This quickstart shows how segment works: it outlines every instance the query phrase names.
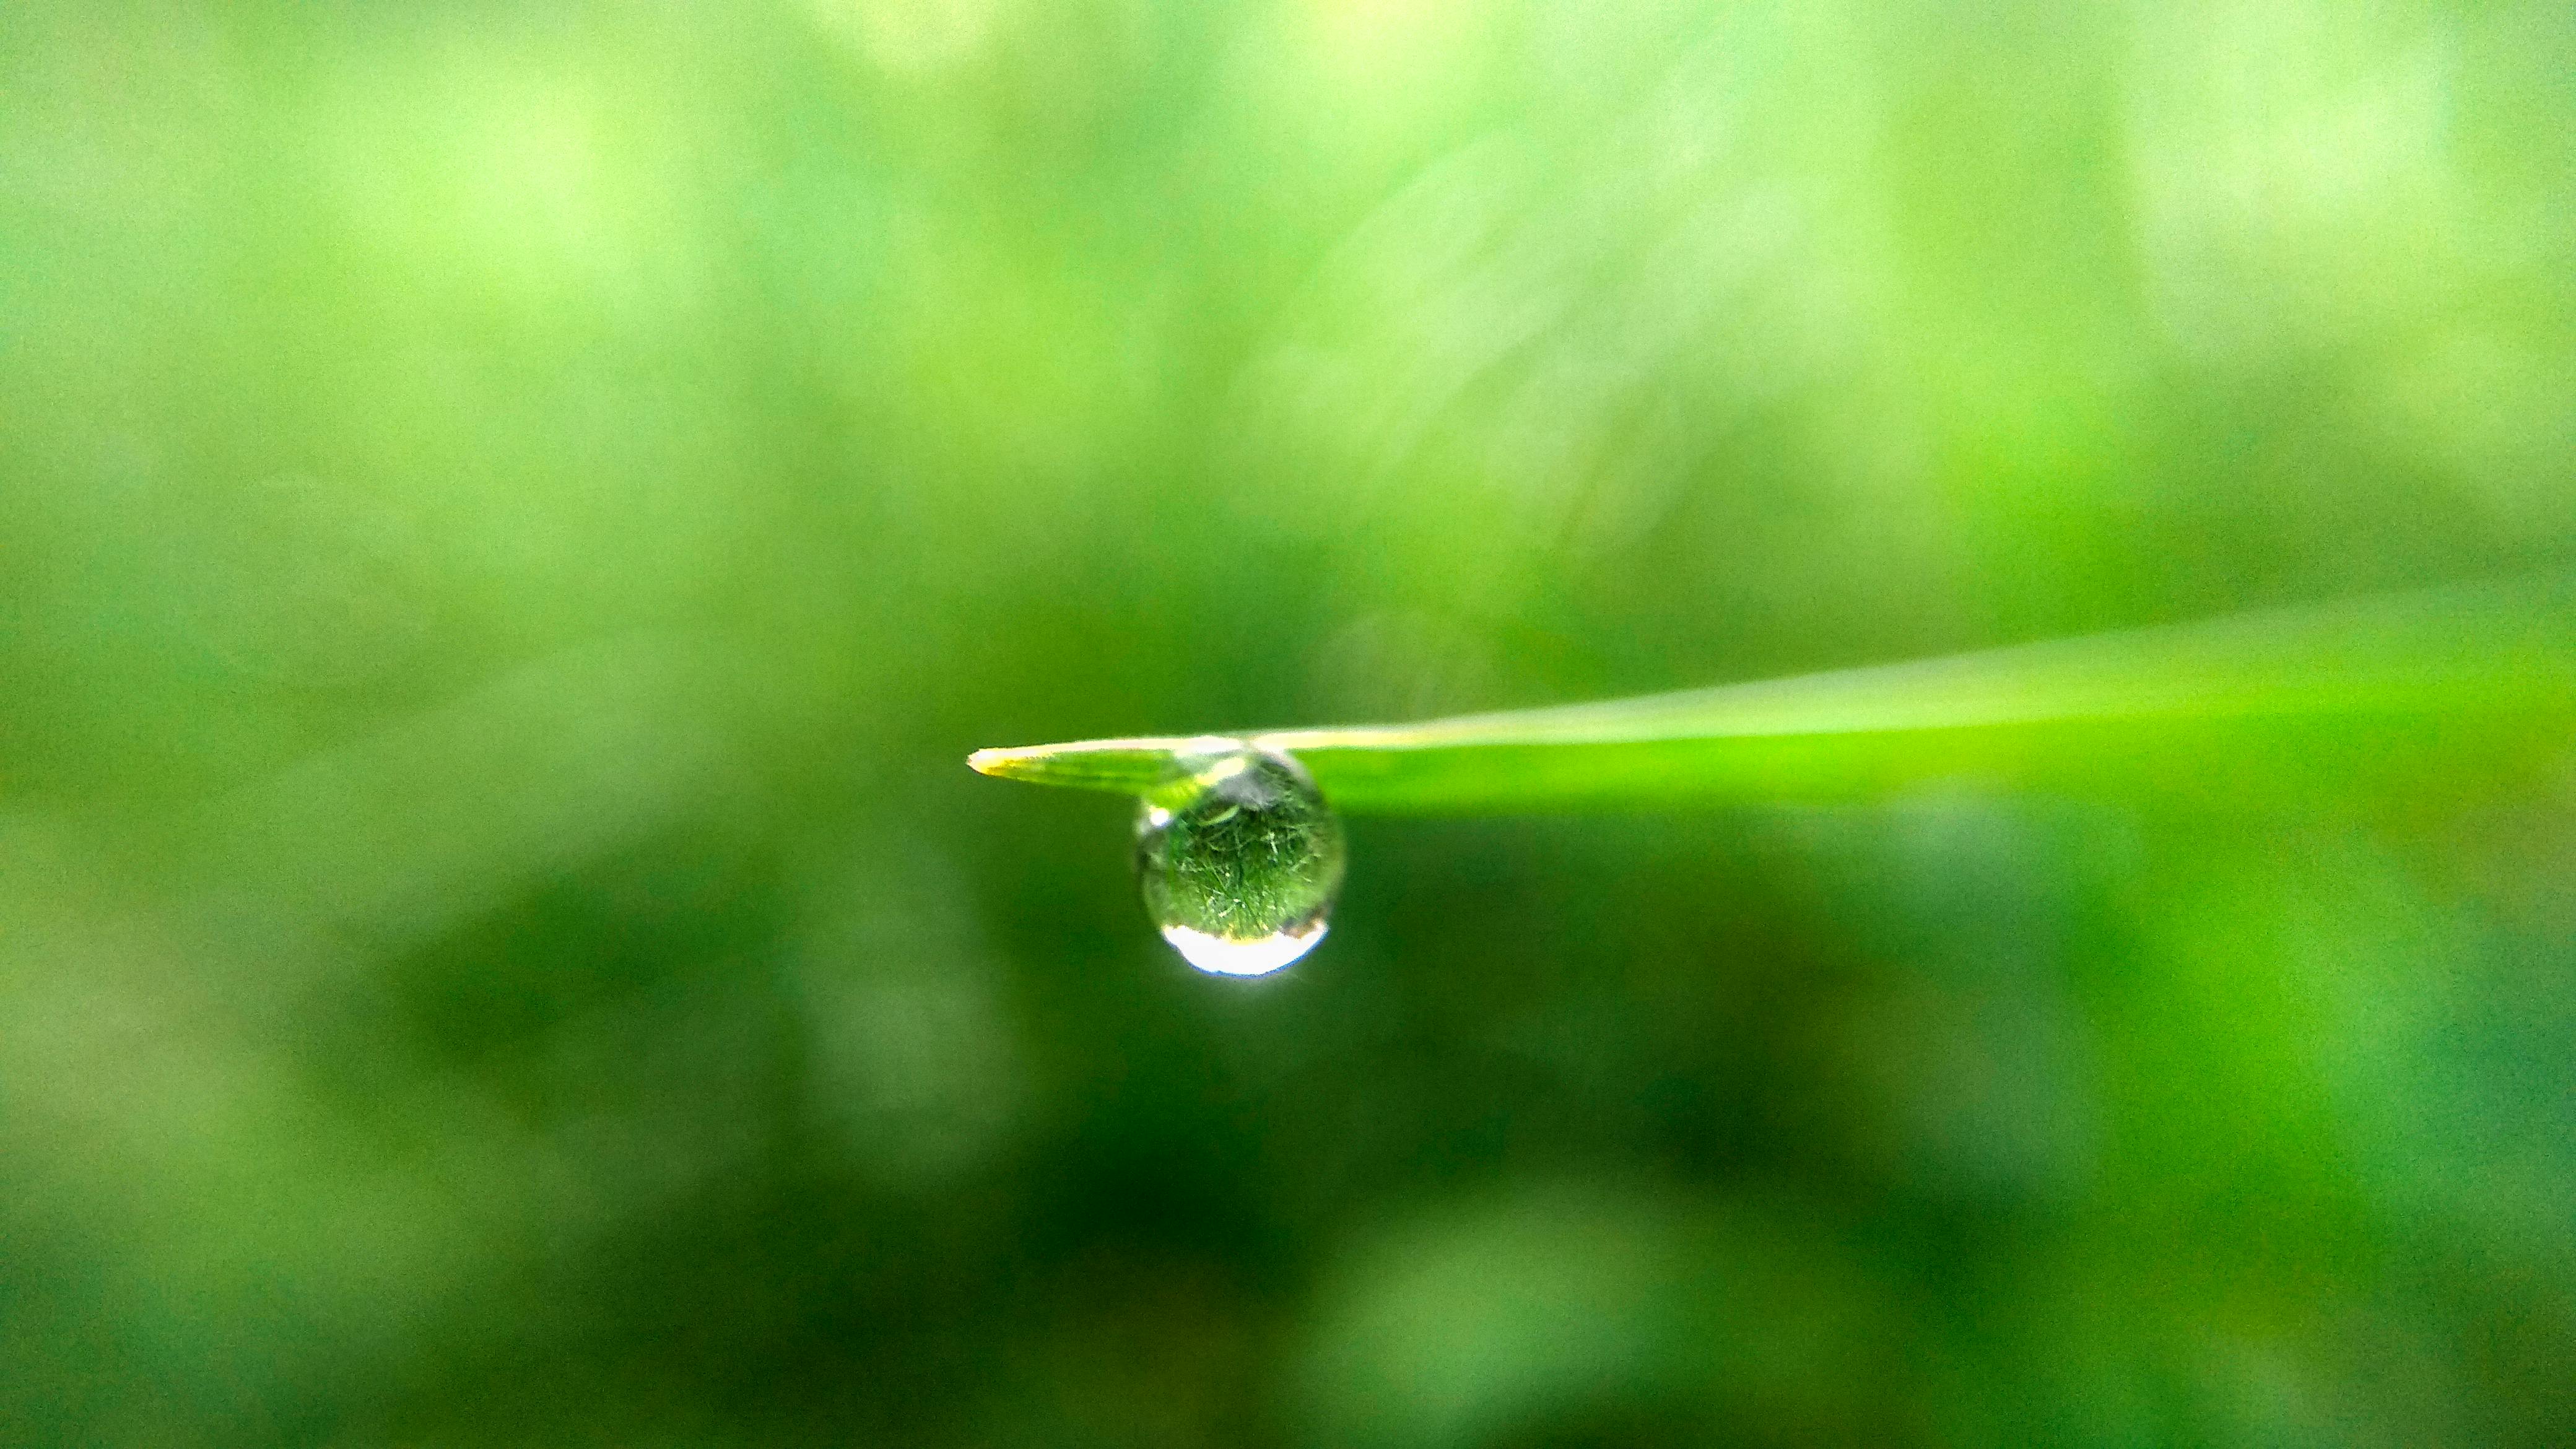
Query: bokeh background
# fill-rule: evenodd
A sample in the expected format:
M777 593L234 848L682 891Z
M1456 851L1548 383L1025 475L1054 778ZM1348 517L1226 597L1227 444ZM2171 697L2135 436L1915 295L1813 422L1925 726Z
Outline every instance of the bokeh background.
M2576 1435L2576 773L2392 808L2349 794L2246 816L1938 787L1875 807L1349 823L1355 869L1331 941L1279 980L1201 979L1154 939L1135 897L1120 806L971 777L968 748L1093 735L1364 721L1642 692L2576 565L2576 8L2526 3L1487 4L1460 0L719 0L549 5L12 2L0 14L0 1441L13 1446L2238 1444L2541 1445Z

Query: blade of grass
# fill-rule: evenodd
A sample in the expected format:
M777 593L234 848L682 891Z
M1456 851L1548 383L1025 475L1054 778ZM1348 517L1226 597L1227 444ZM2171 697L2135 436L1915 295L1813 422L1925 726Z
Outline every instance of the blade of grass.
M1337 808L1357 813L1500 812L1555 808L1864 800L1946 779L1994 786L2248 802L2320 790L2461 789L2471 777L2498 778L2576 747L2576 587L2565 581L2382 598L1660 695L1387 726L1258 731L1248 738L1298 758ZM1106 740L977 753L976 769L1035 782L1142 792L1205 738Z
M988 748L975 751L967 758L970 768L993 777L1075 788L1145 795L1183 773L1178 762L1187 755L1211 753L1235 747L1234 737L1203 736L1115 739L1012 748Z

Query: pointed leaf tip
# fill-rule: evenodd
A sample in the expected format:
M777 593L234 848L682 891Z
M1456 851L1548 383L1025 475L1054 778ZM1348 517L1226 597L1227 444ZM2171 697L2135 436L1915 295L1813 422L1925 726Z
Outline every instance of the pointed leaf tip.
M968 756L969 767L988 776L1053 786L1142 794L1169 780L1176 773L1179 748L1197 743L1185 740L1133 739L980 749Z

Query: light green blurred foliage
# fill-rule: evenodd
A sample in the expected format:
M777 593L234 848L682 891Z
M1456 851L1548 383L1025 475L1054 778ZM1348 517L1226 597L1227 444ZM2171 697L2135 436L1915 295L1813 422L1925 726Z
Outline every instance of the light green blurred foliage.
M958 767L974 745L1534 706L2576 566L2576 26L2564 4L1480 5L1451 0L687 0L667 6L16 4L0 16L0 1431L7 1445L2232 1443L2549 1444L2576 1420L2576 763L2501 804L2425 782L2401 808L2357 792L2284 818L1934 790L1894 808L1355 825L1332 941L1274 983L1197 978L1141 919L1118 803L1001 788Z

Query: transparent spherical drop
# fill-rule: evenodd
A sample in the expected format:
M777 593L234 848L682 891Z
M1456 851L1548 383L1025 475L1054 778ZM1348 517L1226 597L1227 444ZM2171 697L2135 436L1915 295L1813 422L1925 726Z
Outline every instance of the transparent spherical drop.
M1137 859L1145 904L1165 939L1201 971L1238 976L1266 975L1298 960L1322 939L1344 873L1345 849L1340 825L1305 772L1293 759L1234 740L1210 739L1207 750L1184 760L1188 778L1146 799L1139 815Z

